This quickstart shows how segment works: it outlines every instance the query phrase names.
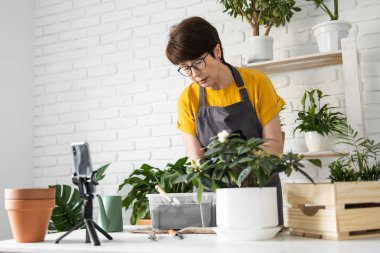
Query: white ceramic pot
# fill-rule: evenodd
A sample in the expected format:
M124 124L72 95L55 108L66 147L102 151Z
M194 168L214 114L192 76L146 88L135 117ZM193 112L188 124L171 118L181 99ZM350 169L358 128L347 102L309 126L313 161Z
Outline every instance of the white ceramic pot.
M310 152L314 152L325 151L330 150L332 145L332 137L331 135L323 136L318 133L319 132L313 131L311 132L306 132L305 135L305 142L307 147Z
M243 63L247 64L262 61L272 60L273 58L273 38L269 36L252 36L248 41L248 47L244 56L243 54Z
M217 227L215 231L222 239L229 240L260 240L272 238L279 232L278 222L277 195L275 187L261 188L256 188L234 188L218 189L216 192L216 217Z
M312 28L317 41L318 47L320 52L327 52L336 51L341 49L341 39L347 37L349 33L350 27L351 29L351 24L346 21L336 20L334 21L329 21L318 24Z

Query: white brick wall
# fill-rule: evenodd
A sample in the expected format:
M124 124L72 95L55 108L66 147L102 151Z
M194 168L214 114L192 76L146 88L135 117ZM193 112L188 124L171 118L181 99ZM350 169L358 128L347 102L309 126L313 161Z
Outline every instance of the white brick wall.
M166 59L165 48L170 26L189 16L195 15L202 16L216 26L221 35L227 61L244 52L251 30L247 23L223 13L221 5L214 0L193 0L189 1L165 0L156 1L100 0L37 0L35 14L35 105L34 120L35 124L34 181L35 186L57 183L70 182L72 160L69 150L69 143L86 139L90 144L95 168L105 163L112 162L108 174L112 180L105 181L107 185L99 188L101 193L111 194L129 173L144 162L160 166L185 155L180 133L175 129L177 97L187 82ZM379 110L380 92L380 30L378 25L380 18L380 1L365 0L340 1L341 18L352 22L358 33L358 44L364 90L365 116L369 135L380 141L380 129L375 127L380 120ZM278 92L288 103L288 108L284 113L287 124L284 128L287 136L286 150L300 151L305 148L301 134L293 134L294 124L301 94L308 88L320 88L331 96L328 101L345 111L344 90L341 66L327 68L271 75L273 82ZM315 40L310 31L312 26L328 18L320 11L316 11L313 5L304 1L298 1L304 11L297 13L287 28L273 28L271 34L274 38L275 59L318 52ZM312 173L317 178L326 178L326 170Z

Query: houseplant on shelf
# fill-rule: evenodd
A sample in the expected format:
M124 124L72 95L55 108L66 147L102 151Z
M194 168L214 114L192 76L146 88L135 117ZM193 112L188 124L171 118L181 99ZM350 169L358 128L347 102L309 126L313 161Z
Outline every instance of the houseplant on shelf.
M235 17L240 16L248 22L253 31L253 37L246 53L247 56L246 63L269 60L273 59L273 38L268 35L273 26L278 27L283 26L290 21L294 11L299 12L300 8L295 6L296 0L218 0L224 7L224 12L227 12L231 16ZM264 26L265 29L264 36L260 35L260 26Z
M217 227L215 231L223 238L230 240L256 240L274 237L279 230L278 224L277 193L275 187L265 187L277 173L283 172L288 176L295 171L301 173L311 181L314 181L301 169L305 166L301 163L302 156L291 153L284 154L278 157L267 153L261 147L266 140L253 138L248 140L244 139L237 133L229 134L225 130L211 139L206 152L198 165L193 162L183 174L179 176L175 182L192 182L197 188L198 203L205 188L216 192L216 212ZM309 162L321 167L320 161L312 158Z
M144 164L141 167L133 171L129 177L125 179L123 183L119 185L119 191L132 185L132 187L127 195L122 201L122 205L126 210L130 207L132 207L132 211L130 219L130 224L135 225L140 219L150 219L149 203L146 194L158 193L154 186L159 185L168 193L185 193L194 191L191 183L174 183L178 176L175 172L183 173L186 169L186 163L188 159L187 157L177 160L174 164L168 163L163 170Z
M341 49L341 39L347 37L351 26L350 22L339 20L339 8L338 6L339 0L333 0L333 9L329 8L325 0L305 0L309 2L314 2L316 8L319 8L329 16L330 20L316 25L312 29L317 40L318 46L320 52L327 52L336 51Z
M301 100L302 109L298 113L297 121L299 122L294 131L298 130L301 132L305 132L305 140L307 148L311 152L325 151L331 148L332 144L330 135L336 133L340 132L339 126L345 123L346 119L342 113L338 112L333 112L334 107L331 107L328 103L321 106L321 100L329 95L322 94L322 91L318 89L313 89L305 92Z
M376 143L371 139L359 137L357 132L348 125L343 123L340 128L340 132L337 136L339 143L347 144L353 149L349 154L340 157L329 165L330 171L329 179L332 183L319 183L315 185L307 184L285 184L284 195L288 203L289 208L285 209L285 225L290 228L291 233L314 237L319 236L325 239L343 240L376 237L380 237L380 206L379 202L380 198L380 163L379 159L380 151L380 143Z

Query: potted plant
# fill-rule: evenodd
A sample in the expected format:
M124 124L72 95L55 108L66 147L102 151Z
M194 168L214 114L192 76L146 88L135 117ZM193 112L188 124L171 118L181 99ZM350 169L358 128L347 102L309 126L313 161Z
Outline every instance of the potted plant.
M294 131L298 130L301 132L305 132L305 140L307 148L311 152L315 152L328 150L332 144L330 135L339 132L339 126L345 123L346 119L342 113L338 112L333 112L334 107L332 107L327 103L321 106L321 100L329 95L322 94L322 91L318 89L313 89L305 92L301 100L302 109L298 113L297 121L299 122Z
M339 20L339 8L338 6L339 0L333 0L333 9L330 9L327 5L325 0L305 0L309 2L314 2L316 8L319 8L329 16L330 20L316 25L312 29L317 40L318 47L320 52L327 52L336 51L341 49L341 39L347 37L351 26L350 22Z
M187 157L177 160L174 164L168 163L163 170L151 166L147 164L144 164L139 168L133 171L129 177L125 179L123 183L119 185L119 191L130 186L132 187L122 202L122 205L126 210L130 207L132 207L132 212L130 218L130 224L135 225L140 219L150 219L149 201L146 197L147 194L158 193L154 186L160 185L162 189L168 193L185 193L194 191L191 183L174 183L174 181L178 176L175 172L183 173L186 169L185 165L188 159Z
M249 1L245 0L218 0L224 7L224 12L227 12L231 16L235 17L240 16L247 20L253 31L253 37L247 51L246 62L247 63L258 61L270 60L273 59L273 38L268 35L273 26L278 27L283 26L290 21L294 11L299 12L300 8L295 6L296 2L295 0L253 0ZM260 35L260 26L264 26L265 29L264 36Z
M229 134L225 130L211 139L206 152L198 165L194 163L183 174L179 176L176 182L192 182L197 188L198 202L205 188L216 192L216 218L217 224L216 233L223 238L231 240L256 240L274 237L279 230L278 224L277 193L275 187L265 187L277 173L283 172L289 176L292 172L297 171L313 181L302 169L304 166L301 162L302 156L291 153L284 154L280 156L271 155L260 148L266 141L254 138L246 140L236 133ZM321 167L320 160L308 160L316 165Z
M318 236L326 239L343 240L376 237L380 237L380 206L379 202L380 196L380 163L379 159L380 151L380 143L376 143L371 139L359 137L357 132L352 129L350 125L345 124L341 126L341 130L337 137L340 143L346 144L353 149L349 154L340 157L329 165L330 171L329 179L332 183L319 183L315 185L309 184L286 184L284 191L285 198L289 205L289 208L285 209L285 224L290 228L291 233L314 237Z

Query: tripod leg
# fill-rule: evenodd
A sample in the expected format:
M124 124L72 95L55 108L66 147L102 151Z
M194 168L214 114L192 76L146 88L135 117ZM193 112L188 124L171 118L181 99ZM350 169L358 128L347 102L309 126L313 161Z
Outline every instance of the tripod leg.
M86 232L86 238L85 243L91 243L90 237L88 231L87 227L85 228Z
M96 232L94 224L92 220L85 220L86 226L87 229L95 246L99 246L100 244L100 242Z
M94 225L97 230L101 233L107 238L110 240L113 240L113 238L104 230L100 227L97 223L93 222Z
M69 234L83 225L84 225L84 222L82 221L80 222L75 225L68 231L60 237L57 239L56 239L55 243L58 243L65 237Z

